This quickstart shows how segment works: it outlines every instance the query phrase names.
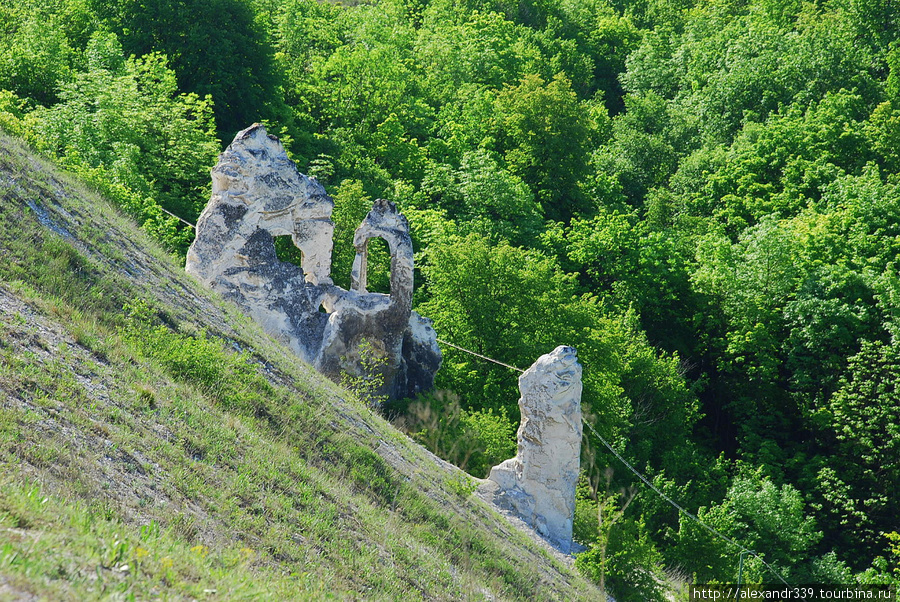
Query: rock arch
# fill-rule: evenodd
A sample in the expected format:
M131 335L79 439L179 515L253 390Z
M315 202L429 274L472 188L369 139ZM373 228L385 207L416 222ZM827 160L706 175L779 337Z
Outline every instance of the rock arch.
M264 126L256 124L238 133L212 171L213 194L197 223L195 239L188 252L185 270L240 306L271 335L288 345L299 357L336 381L344 371L358 375L365 369L358 360L359 342L369 340L386 358L383 373L383 394L393 398L412 396L431 387L442 357L430 321L411 310L413 283L413 252L408 223L392 202L378 199L356 232L354 242L357 252L351 291L333 285L330 272L334 225L331 219L334 203L319 182L300 173L277 138L267 134ZM391 295L365 291L365 251L368 240L377 236L387 240L391 255ZM303 258L299 267L276 258L273 236L290 235Z

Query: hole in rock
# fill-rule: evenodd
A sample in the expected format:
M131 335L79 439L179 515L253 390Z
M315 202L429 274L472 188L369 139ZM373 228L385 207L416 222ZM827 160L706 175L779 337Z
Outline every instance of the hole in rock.
M277 258L283 262L290 263L298 267L302 268L303 254L301 250L294 244L291 235L284 235L280 236L273 236L274 244Z
M368 241L367 256L367 292L390 294L391 290L390 279L391 275L390 268L390 255L388 242L381 238L373 238Z

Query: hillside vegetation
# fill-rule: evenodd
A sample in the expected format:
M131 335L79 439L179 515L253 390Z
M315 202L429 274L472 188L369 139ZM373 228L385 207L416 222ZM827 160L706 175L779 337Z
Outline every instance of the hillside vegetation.
M898 583L900 498L900 265L900 9L894 0L394 0L340 3L293 0L0 0L0 125L100 191L175 256L185 253L193 230L166 211L193 223L209 197L208 169L238 129L260 120L281 137L302 171L318 177L336 201L334 280L346 287L353 257L352 233L376 197L394 200L411 222L417 254L415 310L433 319L440 338L522 369L559 344L574 345L584 366L584 410L594 428L661 490L721 533L759 554L742 567L751 581L780 582L763 560L789 583ZM736 582L741 550L685 517L637 480L593 435L585 439L575 536L587 549L576 561L584 573L623 600L662 600L665 571L698 581ZM430 450L478 477L511 453L518 414L515 372L447 347L435 394L392 404L384 414ZM161 308L130 304L122 340L154 341ZM369 281L376 292L386 286L388 257L376 247L370 255Z
M0 581L0 599L28 600L147 599L224 600L419 599L593 599L597 593L565 562L518 531L475 496L468 475L434 457L371 412L360 401L307 368L226 303L207 292L117 210L4 136L0 136Z

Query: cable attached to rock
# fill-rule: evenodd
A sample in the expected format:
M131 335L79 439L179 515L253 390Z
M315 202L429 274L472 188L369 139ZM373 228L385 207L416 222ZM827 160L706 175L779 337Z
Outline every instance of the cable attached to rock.
M588 421L582 418L583 423L605 447L643 483L689 519L695 522L714 535L739 549L742 556L748 554L758 558L766 568L785 585L789 586L788 582L768 563L757 553L744 547L736 541L721 533L705 523L692 513L688 511L659 489L645 476L636 469L600 435ZM519 372L525 372L518 368L448 342L438 338L436 341L485 360Z
M480 358L482 359L522 373L526 371L521 369L483 355L468 349L463 348L452 343L443 340L437 337L438 342Z
M160 206L160 209L165 213L177 219L188 226L192 228L196 229L196 225L191 223L188 221Z
M685 509L650 482L643 474L638 471L607 442L596 430L590 423L582 419L583 424L591 431L610 452L647 486L683 514L713 534L730 544L738 548L742 554L749 554L759 559L767 568L770 572L774 575L785 585L789 585L787 581L768 563L757 553L746 548L734 540L716 530L702 521L695 515Z

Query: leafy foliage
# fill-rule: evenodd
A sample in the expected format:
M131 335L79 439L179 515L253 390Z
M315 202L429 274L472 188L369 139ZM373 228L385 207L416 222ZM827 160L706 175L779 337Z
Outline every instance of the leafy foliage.
M394 415L394 424L437 455L448 460L476 477L487 477L492 467L516 455L516 446L513 437L515 429L505 410L466 410L461 407L457 396L447 391L437 391L432 394L424 394L416 399L390 404L388 413Z
M90 38L86 50L87 70L77 74L59 89L59 102L48 108L40 107L17 120L11 125L39 149L54 156L103 190L171 248L185 252L191 233L176 228L178 222L161 211L165 209L187 220L197 220L209 190L208 170L214 161L218 148L210 102L195 95L179 93L173 71L168 70L164 56L152 54L125 60L116 35L99 32Z
M745 559L744 570L749 582L769 582L777 579L761 561L771 564L779 575L794 582L826 582L830 578L840 580L841 574L820 574L820 563L810 563L809 550L822 537L822 533L815 530L815 520L804 513L804 501L799 491L789 485L777 486L757 472L738 476L734 481L721 505L700 508L697 516L701 521L755 553ZM675 556L682 559L683 566L696 567L696 577L701 583L721 577L737 582L739 548L715 536L700 525L683 517L676 539Z
M0 48L0 89L13 90L20 96L37 103L47 103L56 101L58 87L69 80L74 62L77 56L63 28L64 15L50 15L29 3L5 4L0 10L0 21L6 41Z
M334 4L299 0L203 0L112 3L105 0L0 3L0 126L20 134L105 192L172 249L183 252L192 234L162 212L164 208L193 221L206 199L207 174L219 143L257 119L276 120L290 151L336 198L334 275L345 287L353 259L352 234L374 197L395 200L410 220L418 253L415 303L444 339L522 369L558 344L574 345L584 366L584 408L593 425L666 492L797 579L860 579L888 575L897 513L895 349L900 330L900 48L894 2L625 0L513 2L486 0ZM437 384L447 394L397 406L410 431L434 450L480 475L509 452L517 414L515 373L447 347ZM680 523L662 500L642 495L611 525L585 526L591 548L580 565L625 597L625 582L637 588L659 563L710 579L733 580L735 551ZM582 496L582 505L620 504L632 477L616 470L604 495ZM372 287L384 291L389 277L387 251L376 247L370 253ZM616 464L611 454L591 452L590 475Z
M126 1L88 0L89 5L105 26L119 35L126 54L139 56L155 53L167 56L182 92L213 99L217 126L223 138L230 137L234 132L262 119L287 118L287 112L280 102L278 73L275 69L272 48L267 43L250 5L242 0L180 0Z

